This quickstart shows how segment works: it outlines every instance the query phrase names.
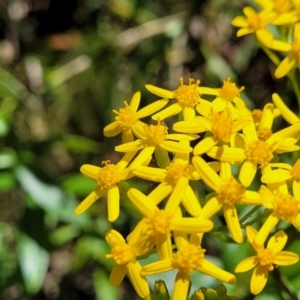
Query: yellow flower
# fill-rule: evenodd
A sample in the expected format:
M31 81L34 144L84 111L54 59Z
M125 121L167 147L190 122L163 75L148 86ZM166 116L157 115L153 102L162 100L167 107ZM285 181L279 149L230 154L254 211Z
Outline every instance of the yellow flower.
M235 147L230 148L226 145L218 147L216 146L206 153L211 157L222 161L233 162L243 162L239 174L239 179L244 186L247 187L251 184L254 177L257 171L258 166L260 166L263 172L273 158L273 152L279 148L281 143L287 138L293 137L295 135L300 131L300 122L279 131L273 134L265 141L259 139L257 133L254 122L252 122L243 128L244 136L240 135ZM299 147L293 145L292 150L288 146L288 149L280 148L281 152L287 152L299 149ZM268 113L266 116L266 123L271 116Z
M228 229L234 240L238 243L242 243L244 238L242 233L236 208L236 204L258 205L262 205L260 197L258 193L253 191L247 191L243 185L237 182L231 173L231 168L229 163L221 162L220 176L212 169L209 166L200 156L193 156L193 163L205 184L216 192L216 195L211 198L204 206L201 211L200 217L209 219L219 211L223 207L224 218L225 218Z
M183 110L183 116L185 120L192 120L195 116L195 108L200 102L201 98L197 89L197 87L200 83L200 79L195 82L195 80L191 78L189 80L189 85L184 85L182 76L180 79L180 85L177 90L172 91L164 89L151 85L146 85L146 88L152 93L160 97L170 99L176 99L177 103L171 105L160 112L151 117L155 120L159 120L157 119L163 120L169 117L177 114Z
M121 234L114 230L109 230L105 236L106 242L110 245L111 249L111 253L106 255L106 258L113 259L116 263L112 270L110 277L110 282L112 286L118 286L122 281L127 273L130 280L133 286L139 297L146 298L150 293L149 287L145 276L141 274L141 267L140 263L136 259L137 257L145 254L143 250L135 246L133 238L129 240L127 244Z
M151 115L164 107L168 102L168 100L164 99L156 101L153 103L139 110L137 109L140 103L141 93L137 91L133 96L129 104L124 100L124 107L118 110L120 111L114 110L113 111L117 116L115 117L115 121L108 125L104 129L104 136L108 137L112 137L117 135L122 132L122 142L125 143L130 142L134 140L134 138L132 130L136 125L141 123L139 119Z
M257 235L257 231L251 226L247 226L246 229L247 235L249 242L257 254L244 260L238 264L235 270L236 273L245 272L255 267L255 269L251 278L250 287L251 293L255 295L260 293L266 285L268 278L268 273L274 269L274 265L283 266L287 266L296 263L299 259L298 255L292 252L285 251L281 251L284 247L287 241L287 235L283 231L279 231L271 237L265 249L263 246L258 246L254 243Z
M205 153L211 149L220 142L221 143L229 143L232 136L243 128L251 122L251 118L243 118L236 121L233 121L230 113L228 108L226 106L223 111L215 112L212 111L211 115L207 117L201 117L199 116L195 117L193 121L182 121L178 122L173 125L174 130L179 132L190 133L199 133L205 131L210 131L212 134L212 136L207 136L198 143L194 148L193 155L200 155Z
M242 28L238 30L237 35L238 37L249 34L254 33L260 42L264 45L268 47L272 46L273 37L272 33L265 27L272 22L276 18L276 14L273 12L268 10L264 10L258 14L251 6L246 6L243 10L245 16L239 16L233 19L231 23L233 25Z
M136 127L135 134L138 138L136 141L123 144L115 147L115 150L119 152L126 152L137 151L143 149L133 161L130 166L132 170L142 165L150 158L151 158L156 148L161 148L167 151L174 153L188 153L192 152L192 148L188 145L183 144L169 140L183 140L181 139L193 140L199 136L195 136L180 134L168 134L168 130L167 126L163 124L158 120L156 125L143 125L145 126L137 125Z
M198 87L198 92L202 95L215 95L216 97L212 102L212 112L218 112L223 111L226 107L232 116L232 118L237 119L242 116L249 115L249 111L246 106L244 102L240 97L240 93L244 90L244 87L238 88L234 82L231 82L230 78L225 79L227 80L223 80L223 87L219 88ZM200 104L197 108L198 112L203 115ZM235 106L232 105L235 104Z
M148 196L155 204L158 204L169 195L178 184L181 177L185 177L187 180L187 185L182 187L184 194L183 193L182 203L187 211L193 216L199 216L201 209L199 201L196 196L195 193L189 184L189 180L199 180L200 176L193 166L189 164L189 153L188 152L184 153L176 153L172 162L165 169L143 166L138 167L131 172L136 176L150 181L159 182L161 183L155 188L152 191ZM210 164L214 169L219 170L219 162L215 162ZM180 143L184 144L189 145L189 142L185 140L181 140Z
M126 167L135 155L135 152L127 153L116 165L109 162L111 161L103 161L104 167L101 168L96 166L90 165L83 165L80 170L84 176L98 183L98 187L90 194L79 204L75 210L75 214L80 214L86 211L95 201L103 196L105 192L107 192L108 220L111 222L115 221L119 215L119 205L120 197L118 185L122 181L132 177L132 175Z
M206 259L204 254L206 250L201 248L201 235L192 234L188 240L186 234L174 234L175 240L178 250L174 255L173 258L166 259L151 263L143 267L141 273L146 276L157 274L169 271L174 269L178 270L175 281L172 300L186 300L187 298L190 282L190 275L195 271L197 271L215 278L230 284L234 284L236 280L235 276L221 269Z
M283 60L278 66L276 69L274 74L276 78L280 78L286 75L291 71L293 67L298 66L299 69L300 67L300 23L297 23L294 27L294 40L293 44L285 43L287 42L282 42L274 43L273 48L276 50L286 52L290 52L290 54L286 57Z
M277 224L280 220L284 220L288 222L293 224L298 231L300 231L300 198L294 198L299 196L300 192L296 191L295 197L289 194L287 184L283 182L281 182L277 189L272 189L272 191L266 186L262 185L259 191L262 201L264 206L272 211L260 229L255 239L255 243L258 245L262 245L268 235L271 231Z
M189 233L201 233L210 231L213 227L213 223L209 220L197 218L182 218L179 206L184 193L184 188L187 184L187 179L182 176L174 189L164 209L160 209L152 202L153 201L136 189L130 188L127 194L132 203L144 217L131 234L139 238L138 245L149 252L156 244L156 250L160 259L172 259L172 251L171 232Z

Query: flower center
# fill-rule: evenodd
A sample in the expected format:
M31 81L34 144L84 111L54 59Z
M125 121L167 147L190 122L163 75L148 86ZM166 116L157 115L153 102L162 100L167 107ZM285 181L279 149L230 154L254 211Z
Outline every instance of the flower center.
M294 218L296 218L299 212L300 206L300 202L292 196L288 194L279 194L275 196L273 205L273 209L279 218L286 220L287 222L291 222Z
M274 10L279 13L283 13L287 12L292 9L293 5L290 0L274 0Z
M260 128L257 132L258 139L262 141L266 141L268 138L272 136L272 130L268 128Z
M294 180L298 181L296 182L300 181L300 159L298 159L296 163L294 165L291 171L291 175L293 176Z
M200 100L200 96L198 90L197 92L197 87L200 83L200 80L198 80L194 83L195 80L191 78L189 80L189 85L184 85L183 82L183 77L181 77L180 80L180 85L177 90L174 90L173 93L174 97L182 106L186 107L193 107L198 104Z
M245 153L247 160L253 163L258 165L265 166L270 162L273 157L272 150L272 146L267 143L264 141L257 140L250 143L246 145Z
M277 254L273 253L272 249L262 249L257 253L257 257L259 260L260 265L263 266L268 267L268 268L271 272L274 268L273 264L275 260Z
M157 125L145 125L144 128L145 133L147 138L147 142L152 146L158 146L163 142L164 142L168 133L168 130L166 126L162 124L161 123L159 119Z
M157 210L152 217L149 217L145 219L145 223L147 227L147 234L151 235L164 234L170 234L170 217L165 210Z
M226 204L232 206L236 203L240 202L242 199L244 195L245 189L240 183L236 181L234 177L231 177L228 181L219 188L217 199L224 204Z
M300 58L300 43L294 43L291 50L292 54L295 58Z
M116 121L118 126L122 129L132 128L130 127L136 122L137 118L136 119L136 114L132 108L128 105L127 101L124 101L124 108L119 109L119 111L115 110L112 111L116 114L118 115L115 117L115 121Z
M181 249L174 255L172 263L174 268L176 268L180 271L188 275L189 275L194 271L199 270L200 267L201 269L202 262L204 258L205 249L203 249L199 246L188 244L188 245Z
M211 119L212 119L212 128L211 130L214 136L219 140L226 143L230 141L230 137L232 133L232 120L229 112L227 108L225 108L225 110L221 112L215 113L213 115Z
M249 28L255 31L260 29L264 27L264 25L262 21L261 16L259 14L255 14L253 15L247 20Z
M174 186L175 185L176 185L178 181L181 177L185 177L189 179L191 178L192 169L190 165L188 164L183 164L172 162L167 168L167 172L165 177L165 181L169 184Z
M258 109L254 109L252 112L252 117L254 122L256 123L261 121L262 115L262 110Z
M116 245L112 248L111 253L106 255L106 258L110 259L111 258L118 264L120 265L128 263L134 260L135 259L135 255L131 247L124 242L120 241L118 241Z
M231 102L235 97L240 95L240 92L244 90L244 87L238 88L237 89L236 83L233 82L232 83L230 78L227 78L227 79L223 81L223 85L220 91L220 97L225 100Z
M121 178L119 171L119 170L116 165L112 164L111 165L109 160L101 162L105 165L102 169L101 169L98 175L97 180L98 185L103 189L108 189L115 186L120 182Z

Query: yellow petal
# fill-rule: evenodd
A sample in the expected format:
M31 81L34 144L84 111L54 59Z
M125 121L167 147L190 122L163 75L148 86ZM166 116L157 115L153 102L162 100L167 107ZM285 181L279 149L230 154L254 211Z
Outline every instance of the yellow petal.
M172 186L164 182L164 183L159 184L148 196L148 200L149 199L156 205L158 204L164 199L172 192L173 188Z
M76 215L80 214L84 212L97 200L104 194L104 190L103 192L100 187L98 188L87 196L76 208L74 212Z
M283 60L276 69L274 74L277 79L282 77L288 74L292 68L293 68L296 63L296 60L293 55L290 55L283 59Z
M192 120L193 121L182 121L174 123L173 128L174 130L179 132L191 134L205 132L206 130L206 129L196 122Z
M239 263L236 267L234 272L237 273L246 272L253 268L257 265L258 261L257 257L256 256L252 256L252 257L247 258Z
M163 100L158 100L148 105L141 109L137 112L137 118L143 118L151 115L155 113L160 110L168 104L169 100L167 99L161 99Z
M127 273L128 271L128 276L135 290L139 297L143 298L143 299L149 296L150 292L148 283L144 275L141 275L141 265L136 261L135 261L128 264Z
M259 192L263 205L268 208L271 209L273 208L273 204L274 196L272 192L266 186L262 185L259 190Z
M156 95L162 98L165 98L170 99L174 98L173 96L173 92L168 90L164 89L151 85L147 85L145 86L147 90Z
M273 40L273 41L270 48L274 50L283 52L287 52L291 51L292 47L289 43L283 41L277 40Z
M172 153L184 153L188 152L188 153L192 152L193 148L189 146L181 144L177 142L171 141L164 141L164 142L160 144L160 147Z
M187 299L189 289L190 285L190 277L188 274L179 271L176 276L175 280L173 293L172 300L178 300Z
M131 161L136 154L138 152L134 151L133 152L129 152L125 153L125 154L116 165L117 166L120 171L121 169L120 173L122 173L122 172L127 166Z
M183 140L192 141L198 138L199 138L199 136L194 134L178 134L174 133L176 134L168 134L166 137L166 139L174 140L179 141ZM189 147L189 143L182 143L183 146L188 147Z
M276 225L279 221L279 220L278 216L277 218L273 212L267 219L264 223L262 227L260 229L256 237L254 242L258 245L263 245L266 239L271 231Z
M156 205L151 201L142 193L139 190L132 188L128 190L127 195L129 199L130 199L132 203L144 217L152 216L157 209Z
M252 34L254 31L253 29L246 27L244 28L242 28L237 31L237 37L240 37L248 34Z
M198 93L201 95L218 95L220 91L220 89L218 88L216 88L202 87L201 86L197 88ZM243 17L242 17L242 18L246 19Z
M209 220L205 219L197 218L190 218L186 217L188 218L176 218L171 220L171 226L172 230L179 232L194 233L208 232L209 231L213 228L213 222Z
M97 178L99 173L101 170L102 169L98 167L93 165L86 164L81 166L80 171L83 175L89 179L90 179L97 182Z
M193 107L189 107L187 106L183 108L183 119L187 121L192 120L195 118L195 109Z
M135 113L136 112L137 112L140 102L141 94L138 90L132 97L129 105Z
M281 266L288 266L297 263L299 259L299 256L296 254L291 252L285 251L280 251L279 254L278 252L274 261L274 264Z
M138 155L133 161L130 166L130 168L132 171L138 167L143 165L151 158L153 153L154 153L155 149L155 147L151 146L146 146Z
M256 252L258 252L261 248L262 250L262 246L259 246L254 243L256 242L254 242L258 232L257 231L256 229L251 226L247 226L246 228L246 232L247 236L249 242Z
M220 165L221 169L220 167L220 177L222 181L225 181L231 178L232 177L231 164L228 162L221 162Z
M113 137L121 133L122 131L123 130L119 127L117 122L113 122L109 124L103 129L103 133L105 137Z
M170 235L166 234L158 234L156 241L156 249L158 256L160 260L171 259L172 259L173 255L173 253L171 239Z
M244 150L239 148L228 148L230 147L223 145L225 146L219 147L216 146L207 152L207 155L211 157L222 161L235 162L240 162L244 160L245 158Z
M142 268L141 273L146 276L159 274L160 273L166 272L174 269L171 259L165 259L167 260L156 261L158 262L151 263L147 265Z
M231 22L232 25L238 27L247 27L248 25L247 19L245 17L241 16L238 16L234 18ZM203 94L205 94L204 91Z
M266 128L271 129L273 124L274 116L274 105L270 103L269 103L265 105L263 110L262 115L259 126L259 129L264 128Z
M167 171L164 169L155 168L143 166L138 167L132 171L134 175L140 178L142 178L150 181L161 182L164 180Z
M259 294L262 291L266 284L268 277L268 269L266 266L262 266L259 264L255 269L251 278L250 287L251 293L255 295Z
M129 129L124 129L122 132L122 142L123 144L127 143L135 141L134 140L134 138L133 133L131 128L127 128Z
M244 238L241 229L238 217L237 212L234 206L231 207L227 205L223 205L224 216L225 218L228 229L233 239L238 243L242 243L244 240Z
M130 152L139 150L143 148L144 148L144 144L140 140L136 140L136 141L123 144L115 147L115 151L120 152Z
M210 113L211 115L211 110L212 106L211 102L203 99L201 99L200 104L199 103L196 107L196 111L197 110L199 114L205 117L209 117Z
M292 223L295 228L299 231L300 231L300 214L298 214L297 217L292 220Z
M251 184L253 180L257 170L257 165L249 161L245 161L242 166L240 170L239 179L241 183L244 187L249 187Z
M219 141L213 136L209 136L200 141L194 148L193 154L196 155L201 155L212 149L217 143Z
M293 192L294 196L296 199L300 199L300 182L299 182L295 180L293 182Z
M108 219L110 222L114 222L118 217L119 215L120 199L119 188L116 186L108 189L107 198L108 215Z
M115 287L117 287L123 280L126 274L127 268L127 264L120 265L116 264L113 268L110 275L110 280L109 280L111 285Z
M253 17L253 16L257 15L257 12L254 10L255 9L249 6L247 6L243 8L243 11L246 17L249 18Z
M214 215L222 208L222 204L218 201L216 197L213 197L205 204L201 211L201 213L200 215L202 218L209 219Z
M244 193L243 199L239 202L242 204L253 205L263 205L260 195L257 192L253 191L246 190Z
M263 28L256 31L256 35L258 39L261 43L269 48L272 47L273 40L273 36L271 32L268 29L264 28Z
M205 259L203 259L201 266L199 269L200 272L213 277L219 280L227 283L232 284L236 283L236 277L232 274L223 270L215 265L209 261Z
M215 191L219 189L219 188L222 184L222 182L220 178L215 172L204 160L204 159L198 156L195 156L192 158L193 164L203 180L207 186L208 186Z
M105 238L110 247L112 248L114 247L121 242L125 244L126 243L125 240L121 234L115 230L111 229L107 231L105 235Z
M266 183L276 183L280 181L284 181L289 179L292 178L290 171L281 169L276 169L278 170L273 170L269 172L268 172L261 177L261 182Z
M272 99L274 103L279 110L282 116L288 123L293 124L298 123L300 119L298 117L294 112L292 112L277 93L273 93L272 95Z
M178 104L180 103L175 103L173 104L159 112L153 115L152 118L154 120L159 120L157 119L163 120L169 117L176 115L181 111L182 111L182 107Z
M286 244L288 238L284 231L280 230L273 235L268 242L267 247L267 248L272 249L274 253L281 251L284 247Z
M191 215L195 217L197 217L200 215L201 211L201 207L199 202L193 190L190 186L191 185L187 185L185 192L182 199L182 203L185 208L189 213Z

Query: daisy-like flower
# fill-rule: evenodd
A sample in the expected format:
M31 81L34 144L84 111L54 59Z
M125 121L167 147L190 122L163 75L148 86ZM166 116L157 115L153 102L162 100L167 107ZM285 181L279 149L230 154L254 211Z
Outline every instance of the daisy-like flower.
M249 34L255 33L256 36L261 43L266 46L269 47L272 45L273 37L272 33L265 27L272 22L276 17L276 13L272 11L268 10L264 10L258 13L250 6L246 6L243 10L245 16L237 16L232 20L231 24L237 27L241 27L237 32L238 37Z
M151 85L146 85L146 88L152 93L160 97L169 99L173 99L177 100L177 102L164 109L151 117L155 120L159 120L157 119L163 120L169 117L177 114L183 110L183 116L185 120L192 120L195 116L195 108L200 102L201 98L197 88L200 83L200 79L195 82L195 80L191 78L189 80L189 84L185 85L183 82L183 76L180 79L180 85L177 90L172 91L164 89Z
M149 286L146 279L144 275L141 274L141 266L136 258L140 256L145 255L145 251L135 245L135 241L133 238L129 239L127 244L121 234L114 230L109 230L105 236L106 242L110 245L111 249L111 253L106 255L106 259L113 259L116 263L111 272L110 277L110 282L112 286L118 286L122 281L127 273L130 280L133 286L139 297L146 298L150 293Z
M228 108L230 113L233 118L237 119L242 116L248 115L250 114L244 102L240 97L240 93L244 90L244 87L238 88L234 82L231 82L231 78L227 78L227 79L223 81L223 86L220 88L198 87L198 92L202 95L213 95L217 97L212 101L212 108L213 112L217 112L222 111L226 108ZM201 105L196 108L199 108L199 113L203 116L203 111Z
M79 204L75 210L75 214L80 214L86 211L94 202L100 198L107 192L108 220L111 222L115 221L119 215L119 205L120 197L119 190L118 186L120 182L129 178L133 176L130 172L127 166L137 152L132 152L127 154L116 164L111 164L110 161L104 161L103 163L104 167L101 168L96 166L87 164L82 166L80 170L83 175L89 179L90 179L98 183L98 187L91 193Z
M294 196L289 193L288 188L286 182L281 182L277 189L272 188L272 192L267 186L262 185L259 191L262 201L263 205L269 209L273 211L266 220L263 225L260 229L255 239L255 243L258 245L262 245L270 232L277 224L280 220L284 220L290 223L292 223L297 230L300 231L300 193L299 189L295 189L296 194L295 192Z
M279 149L283 152L293 151L300 148L293 145L292 150L289 146L288 149L280 148L280 145L285 139L292 137L300 132L300 123L290 126L275 133L265 140L260 140L258 137L254 122L252 122L243 128L244 136L239 135L240 139L236 146L230 148L226 145L218 147L216 146L206 153L211 157L222 161L233 162L243 162L240 170L239 177L240 182L246 187L250 186L257 171L258 166L260 166L263 173L265 168L269 165L273 157L273 152Z
M157 148L161 148L167 151L174 153L188 153L192 152L192 148L188 145L179 143L171 140L177 140L179 141L183 139L193 140L199 136L195 136L180 134L168 134L168 130L167 126L163 124L158 120L156 125L137 125L134 129L134 133L139 138L135 141L123 144L115 147L115 150L119 152L126 152L137 151L143 149L134 160L131 164L131 169L133 170L142 165L149 159Z
M295 9L295 7L292 1L290 0L255 0L256 3L265 10L269 11L273 11L276 13L276 17L271 23L275 25L292 25L296 23L299 19L299 17Z
M223 111L213 112L207 117L201 117L199 116L195 117L193 121L182 121L178 122L173 125L174 130L179 132L192 133L199 133L204 131L208 131L212 133L212 136L207 136L198 143L194 148L193 155L200 155L205 153L211 149L220 142L221 143L229 143L232 135L238 132L252 121L250 117L240 119L236 121L233 121L229 110L226 106Z
M279 41L273 44L273 49L284 52L289 52L289 55L283 59L276 69L274 74L276 78L280 78L286 75L296 66L300 69L300 23L296 23L294 27L294 40L293 44L291 44L284 42Z
M171 232L189 233L202 233L210 231L213 227L213 224L210 220L197 218L182 217L179 206L184 193L184 188L187 184L187 178L182 177L173 191L166 205L165 209L160 209L152 202L153 201L136 189L129 189L127 194L132 203L144 217L131 234L135 235L140 238L138 243L148 252L156 245L156 250L160 259L172 259L172 251Z
M174 289L172 297L172 300L185 300L187 299L190 282L190 276L195 271L211 276L217 279L230 284L233 284L237 281L234 275L221 269L206 259L204 254L206 250L201 248L201 235L192 234L189 239L188 239L186 234L174 234L176 243L178 250L173 256L172 258L161 260L144 266L141 271L143 275L149 276L169 271L174 269L178 270L175 280Z
M166 99L159 100L139 110L138 109L140 103L141 93L137 91L133 96L129 104L124 100L124 107L117 110L112 110L116 114L115 121L108 125L104 129L104 136L108 137L112 137L117 135L122 132L122 142L125 143L130 142L134 140L132 129L137 124L142 123L138 120L153 114L163 108L169 101Z
M255 268L251 278L250 287L251 293L255 295L259 294L263 289L267 283L269 271L274 270L274 266L286 266L294 264L300 259L295 253L287 251L281 251L284 247L287 241L287 235L283 231L279 231L271 237L265 249L263 245L260 246L256 245L255 240L257 235L257 231L251 226L247 226L246 231L249 242L255 251L257 252L255 256L250 257L244 260L238 264L235 270L236 273L244 272L248 271L253 268Z
M182 186L183 194L182 203L187 211L193 216L199 216L201 209L199 201L196 196L193 190L189 184L189 179L194 181L200 179L200 175L190 163L189 165L189 153L188 152L184 153L176 153L172 162L165 169L143 166L138 167L131 172L136 176L150 181L159 182L161 183L147 196L156 204L158 204L170 194L178 184L181 177L187 178L186 186ZM214 162L209 165L219 171L219 162ZM181 140L180 143L188 145L190 143L186 140Z
M220 176L212 169L209 166L200 156L193 156L193 162L194 166L201 176L202 179L206 185L216 192L216 195L211 198L204 206L201 211L200 217L209 219L219 211L223 207L224 218L225 218L228 229L233 239L238 243L242 243L244 239L241 228L236 208L236 204L257 205L262 205L262 202L258 193L253 191L247 191L245 187L241 184L232 176L230 164L229 163L221 162Z

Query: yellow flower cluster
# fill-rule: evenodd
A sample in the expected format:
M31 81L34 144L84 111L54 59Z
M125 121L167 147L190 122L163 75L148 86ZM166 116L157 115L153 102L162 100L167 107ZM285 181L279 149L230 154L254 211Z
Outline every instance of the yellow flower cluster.
M275 71L275 77L278 78L288 75L291 70L296 67L300 68L300 0L255 0L255 3L262 9L259 13L253 8L247 5L243 10L245 16L238 16L232 20L232 25L236 26L241 28L237 32L237 36L241 36L254 33L262 46L267 48L266 52L267 52L272 60L278 65ZM270 52L270 50L274 50L282 52L286 57L279 63L278 57ZM272 31L269 29L269 25L273 25Z
M83 175L97 182L98 186L75 210L75 214L81 214L107 191L108 219L112 222L119 217L119 183L130 178L140 178L157 183L156 187L147 195L134 188L129 188L127 196L143 217L126 239L114 230L109 230L106 235L106 239L111 248L111 253L106 256L116 262L110 277L111 284L117 286L127 274L139 297L146 298L150 292L146 277L175 269L177 270L172 300L186 300L188 292L191 274L196 271L209 275L224 282L232 284L236 282L236 276L217 266L206 258L205 251L201 246L203 235L212 231L217 232L212 219L222 211L229 233L234 241L239 244L244 242L244 236L247 235L248 241L257 253L253 256L244 260L236 267L235 272L243 272L255 267L250 286L251 292L258 295L264 287L270 271L276 266L292 265L298 261L298 256L291 252L281 251L287 242L287 235L282 231L275 233L264 247L267 238L281 220L288 222L300 230L300 160L293 166L279 162L283 153L296 151L300 149L297 143L299 138L300 124L298 117L288 109L277 94L273 95L274 104L268 103L263 110L249 110L240 96L243 87L239 88L229 78L224 80L222 88L201 87L199 80L190 79L187 85L181 77L180 84L174 92L151 85L145 87L160 99L138 111L141 94L138 92L134 94L129 104L125 101L122 109L112 111L116 114L115 121L104 128L104 133L108 138L122 133L122 143L114 149L118 152L126 153L116 165L105 160L102 167L83 165L81 169ZM263 225L257 230L247 225L251 221L243 216L242 221L237 209L239 205L257 208ZM281 114L292 124L274 134L272 130L274 118ZM156 250L159 260L142 267L138 259ZM196 182L201 182L208 192L206 199L199 199ZM258 191L250 189L255 176L261 176L261 186ZM177 114L179 120L170 128L162 121ZM152 116L154 124L147 124L139 120L147 116ZM205 100L205 95L215 96L213 101ZM267 217L261 208L267 208L270 213ZM292 190L288 184L292 179ZM172 98L172 104L166 106ZM251 14L247 8L247 15Z

